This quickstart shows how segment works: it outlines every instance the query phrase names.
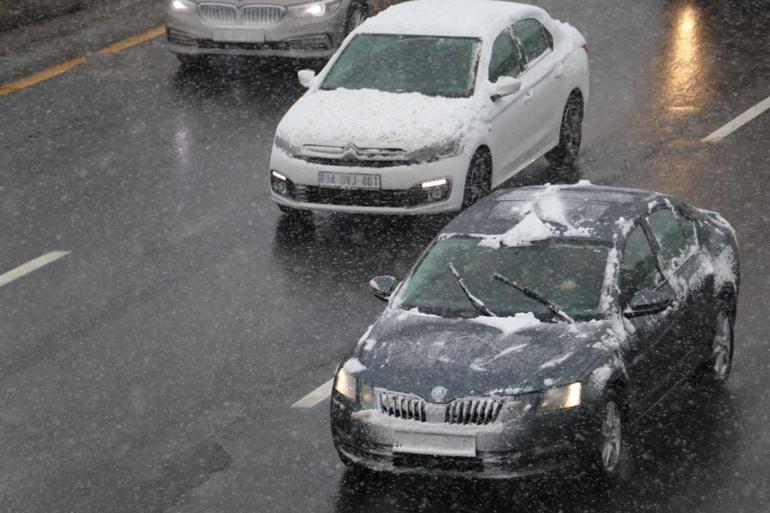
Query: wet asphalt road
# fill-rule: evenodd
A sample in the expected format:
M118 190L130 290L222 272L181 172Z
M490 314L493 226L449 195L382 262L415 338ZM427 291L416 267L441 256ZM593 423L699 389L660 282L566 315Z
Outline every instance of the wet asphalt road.
M309 410L290 410L289 405L330 378L336 363L383 308L366 289L370 276L386 273L401 276L448 217L411 220L332 215L317 215L311 228L286 223L269 200L267 166L275 125L302 91L291 67L239 61L221 63L206 73L182 73L159 39L113 55L92 55L83 67L0 100L0 273L49 251L66 250L72 254L0 289L0 510L10 512L257 512L634 511L763 512L770 509L770 380L769 317L766 310L770 279L767 203L770 199L770 112L759 117L716 145L699 140L770 94L770 13L762 1L547 1L542 5L579 28L588 38L593 82L579 173L595 183L653 188L724 214L736 227L741 244L743 283L739 305L734 375L726 393L716 396L687 388L637 438L637 479L628 489L609 494L553 480L497 484L409 478L356 481L338 462L329 437L326 403ZM551 180L546 162L537 162L511 185Z

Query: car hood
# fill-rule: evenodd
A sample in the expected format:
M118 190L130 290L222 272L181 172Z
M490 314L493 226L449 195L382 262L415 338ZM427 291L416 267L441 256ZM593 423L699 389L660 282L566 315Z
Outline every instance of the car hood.
M354 145L360 148L395 148L411 151L460 138L476 125L473 106L474 98L449 98L428 96L416 93L389 93L371 90L336 89L331 91L318 90L309 92L299 99L283 118L276 134L298 148L306 144L338 146Z
M416 394L430 401L432 389L441 386L448 390L446 401L465 396L512 395L570 383L578 380L598 357L606 354L614 344L606 338L612 336L612 322L600 320L572 324L540 322L531 314L519 314L511 318L452 319L389 308L361 340L353 356L359 360L355 366L364 383L393 391Z

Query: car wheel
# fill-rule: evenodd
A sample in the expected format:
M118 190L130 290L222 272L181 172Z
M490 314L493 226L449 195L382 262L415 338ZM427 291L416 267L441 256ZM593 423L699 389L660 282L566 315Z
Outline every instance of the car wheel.
M734 332L731 318L725 309L720 309L716 318L714 334L711 344L712 355L710 359L697 375L697 381L709 385L722 386L726 384L729 379L731 371L734 353Z
M284 216L292 218L303 219L311 218L312 214L310 211L306 210L297 209L279 204L275 204Z
M577 159L582 139L583 103L581 97L577 94L573 93L570 97L565 107L560 128L559 144L545 155L552 165L559 167L567 167L572 165Z
M600 486L614 486L628 479L631 469L630 465L631 461L629 445L626 439L627 434L624 430L624 417L622 403L618 395L614 391L609 391L604 401L599 420L599 431L593 450L593 473Z
M472 158L466 178L465 182L462 206L463 210L474 204L488 194L491 190L491 177L492 167L491 156L486 152L478 149Z
M365 3L355 2L350 5L346 25L346 35L354 30L368 18L368 8Z

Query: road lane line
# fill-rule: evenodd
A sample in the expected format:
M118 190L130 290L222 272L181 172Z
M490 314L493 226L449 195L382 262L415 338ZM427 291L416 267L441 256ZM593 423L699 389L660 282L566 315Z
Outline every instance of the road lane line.
M33 74L5 85L0 86L0 97L12 94L67 72L81 65L85 64L87 57L83 56L65 62L42 71ZM135 36L130 37L107 46L95 52L105 54L112 54L120 52L126 49L159 37L165 32L165 28L161 26Z
M328 398L330 396L334 380L332 378L305 396L294 403L291 407L294 408L301 408L305 409L312 408Z
M38 257L12 270L0 275L0 287L8 284L47 265L56 261L71 253L68 251L53 251Z
M80 57L65 62L37 73L28 76L0 87L0 96L5 96L22 90L67 72L76 67L85 63L85 57Z
M701 141L706 142L715 143L720 141L770 108L770 97L768 97L743 113L725 125L715 131Z
M160 26L138 35L123 40L110 45L98 51L97 53L117 53L126 49L156 38L164 34L165 32L165 26Z

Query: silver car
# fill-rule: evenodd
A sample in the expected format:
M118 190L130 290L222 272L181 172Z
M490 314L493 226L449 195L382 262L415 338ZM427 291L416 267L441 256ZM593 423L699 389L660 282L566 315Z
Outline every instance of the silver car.
M169 0L166 29L167 39L171 49L185 65L199 62L202 55L242 55L297 58L326 58L331 56L348 33L360 24L365 18L392 3L384 0L319 0L313 1L280 0Z

